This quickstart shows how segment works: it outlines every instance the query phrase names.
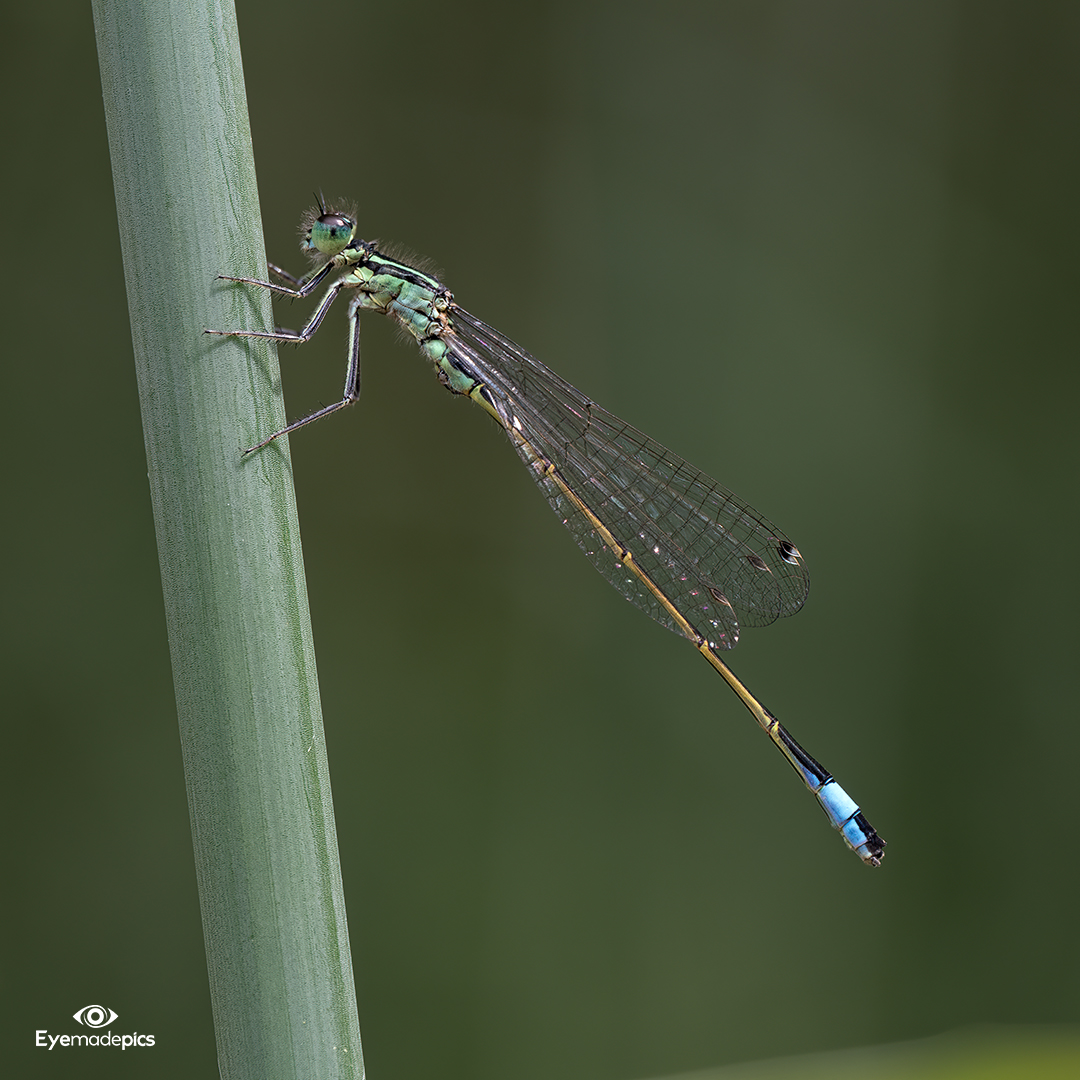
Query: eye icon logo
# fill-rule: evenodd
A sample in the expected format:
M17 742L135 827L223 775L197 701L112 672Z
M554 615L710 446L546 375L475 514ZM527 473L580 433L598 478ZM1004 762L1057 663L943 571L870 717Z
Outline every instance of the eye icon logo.
M75 1020L87 1027L94 1029L106 1027L114 1022L117 1018L117 1014L109 1008L97 1005L89 1005L78 1010L73 1016Z

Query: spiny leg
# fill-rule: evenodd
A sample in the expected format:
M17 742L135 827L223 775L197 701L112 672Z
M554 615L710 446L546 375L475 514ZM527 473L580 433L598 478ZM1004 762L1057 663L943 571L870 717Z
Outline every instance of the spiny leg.
M225 275L218 275L218 280L223 280L254 285L266 288L278 294L296 298L305 298L316 288L335 267L335 263L331 261L300 278L295 277L272 263L268 263L268 270L290 282L290 286L244 277L236 277Z
M359 313L361 297L356 298L350 308L349 356L344 391L342 399L286 426L243 452L245 456L264 447L277 438L354 403L360 397L360 327ZM344 277L334 282L328 289L306 325L299 332L277 327L273 332L241 330L226 331L206 329L205 333L221 336L245 337L296 344L306 343L314 336L338 293L345 288L357 288L360 282ZM296 290L249 278L237 278L221 275L220 279L255 285L298 298L307 296L333 267L333 263L329 263L317 271L310 279L301 281Z
M359 399L361 391L360 334L360 313L363 297L359 296L350 304L349 319L348 362L343 395L340 401L319 409L305 417L291 423L243 452L244 456L262 448L282 435L287 434L353 404ZM243 336L258 336L290 341L307 341L317 327L322 315L319 311L302 333L307 337L286 338L271 334L252 334ZM321 307L323 315L339 288L343 287L339 281L329 292Z
M203 332L220 336L235 336L250 337L299 344L308 342L317 330L338 293L345 288L355 287L359 283L343 278L333 283L327 290L319 305L303 329L299 332L280 328L270 332L242 330L225 331L208 329ZM222 279L263 286L267 288L280 290L280 286L245 278L224 278ZM282 290L288 295L302 296L306 293L290 290Z
M287 271L273 263L268 262L267 265L270 273L288 282L297 289L301 289L307 286L308 280L313 279L317 276L318 270L310 272L311 273L300 278L295 277ZM229 280L239 280L237 279L226 279Z

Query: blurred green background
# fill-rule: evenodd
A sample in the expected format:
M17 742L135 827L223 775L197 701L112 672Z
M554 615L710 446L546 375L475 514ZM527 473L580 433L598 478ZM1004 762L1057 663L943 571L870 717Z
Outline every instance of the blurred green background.
M300 270L295 227L315 188L358 202L362 233L431 255L459 300L600 401L722 480L786 529L806 556L815 584L802 614L743 637L731 664L853 794L890 845L880 871L859 865L737 701L688 646L624 602L586 562L483 412L449 396L382 319L366 318L361 405L292 439L367 1064L373 1080L633 1079L756 1059L920 1038L977 1025L1074 1025L1080 1018L1077 909L1076 491L1079 6L1063 3L670 2L242 3L239 15L269 256ZM4 201L8 212L4 677L7 789L3 1055L27 1053L21 1076L214 1076L215 1052L90 7L23 6L6 12ZM158 1040L158 1052L64 1059L31 1049L34 1029L70 1030L75 1008L101 1002ZM344 309L309 347L281 354L290 417L337 398L343 377ZM278 304L282 324L299 327L310 307Z

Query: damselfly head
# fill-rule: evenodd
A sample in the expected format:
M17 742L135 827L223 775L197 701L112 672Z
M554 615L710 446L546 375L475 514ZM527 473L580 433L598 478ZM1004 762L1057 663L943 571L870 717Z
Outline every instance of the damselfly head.
M300 230L302 238L301 249L316 261L323 258L336 256L352 242L356 234L356 210L339 211L327 209L320 195L317 205L307 212L301 223Z
M306 251L317 252L324 256L334 256L341 252L354 238L356 230L356 223L347 216L331 212L319 215L310 225L306 232L302 246Z

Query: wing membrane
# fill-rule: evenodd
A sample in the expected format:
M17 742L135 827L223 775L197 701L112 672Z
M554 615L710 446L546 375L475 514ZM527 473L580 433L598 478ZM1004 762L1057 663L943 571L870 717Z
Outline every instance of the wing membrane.
M507 338L455 304L451 320L454 332L445 342L488 388L516 449L583 551L618 591L667 628L680 631L674 619L642 580L624 566L624 556L609 546L547 468L548 463L684 616L714 647L729 648L737 643L740 626L765 626L800 609L806 597L810 578L796 547L775 526L722 485L649 437L597 405Z

